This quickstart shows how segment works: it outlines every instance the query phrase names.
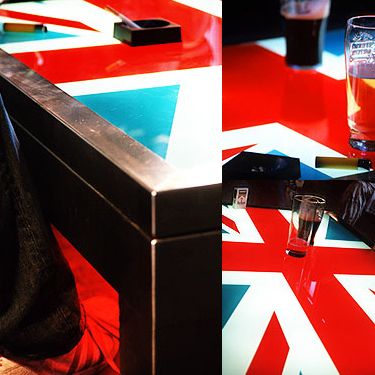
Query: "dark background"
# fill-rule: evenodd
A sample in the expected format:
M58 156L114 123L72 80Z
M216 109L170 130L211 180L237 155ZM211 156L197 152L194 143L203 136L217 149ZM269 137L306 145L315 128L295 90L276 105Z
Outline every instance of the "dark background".
M223 44L231 44L279 36L283 35L283 26L282 19L280 15L280 0L250 0L242 2L236 2L232 0L223 0ZM345 27L347 19L353 16L367 14L375 14L375 0L354 0L350 1L336 0L331 0L331 9L328 24L328 29L343 28Z

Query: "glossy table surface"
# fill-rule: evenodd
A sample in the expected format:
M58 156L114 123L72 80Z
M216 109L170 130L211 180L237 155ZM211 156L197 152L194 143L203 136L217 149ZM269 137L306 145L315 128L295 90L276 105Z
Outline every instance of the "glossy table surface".
M222 265L223 301L222 324L223 350L223 374L360 374L373 374L375 366L374 346L375 330L375 253L344 227L325 215L316 235L315 247L310 247L306 258L295 258L285 254L290 216L290 211L260 208L234 209L229 206L223 206L223 244Z
M44 34L0 33L2 47L10 56L0 50L0 86L10 114L16 125L49 219L56 227L119 293L121 337L120 341L121 371L126 374L193 373L195 367L216 369L220 366L218 319L220 300L219 280L220 276L220 236L217 210L220 199L220 151L215 140L221 134L221 35L220 1L213 0L196 2L187 0L85 2L81 0L47 1L4 4L0 6L1 21L35 21L47 24L48 32ZM113 24L120 19L103 9L107 3L133 19L161 17L181 25L182 42L153 46L131 47L112 38Z
M95 0L91 1L73 0L48 0L36 2L9 3L0 6L0 22L36 22L45 24L49 30L45 33L25 33L5 32L0 35L0 47L70 95L74 97L114 125L161 157L168 163L201 184L216 183L220 181L220 153L217 147L221 124L221 1L217 0L197 2L186 0L177 1L169 0L115 1ZM120 19L105 9L107 4L134 20L149 18L164 18L181 26L182 42L138 47L132 47L113 38L113 24Z
M223 130L222 145L224 162L241 151L246 150L256 152L291 156L301 158L301 179L310 179L314 180L327 179L366 172L363 168L356 171L315 168L315 156L363 157L372 159L374 164L375 153L360 153L349 146L349 129L347 124L344 49L344 30L331 30L326 35L322 66L314 70L295 70L286 66L284 61L285 51L285 41L283 37L223 47Z

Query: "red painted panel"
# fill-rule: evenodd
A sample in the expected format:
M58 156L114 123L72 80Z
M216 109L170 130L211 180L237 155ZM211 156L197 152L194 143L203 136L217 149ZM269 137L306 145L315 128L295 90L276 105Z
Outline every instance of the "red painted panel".
M141 1L93 1L94 4L103 8L108 4L133 19L152 18L164 18L181 25L182 35L182 43L175 43L138 47L131 47L125 44L60 50L20 53L14 53L15 57L53 83L58 83L145 73L210 66L221 64L221 19L193 8L182 5L170 0L145 0ZM20 12L20 18L43 22L45 17L25 15L23 18ZM52 23L60 24L55 19L51 19Z
M283 369L286 358L289 350L289 346L286 340L280 325L275 314L273 314L268 326L257 351L246 373L248 375L277 374L281 374Z
M286 66L284 58L253 43L239 45L227 46L223 50L223 130L225 131L276 122L280 123L347 156L364 157L375 159L374 153L365 153L354 150L348 145L349 133L346 114L346 96L345 81L333 79L314 70L300 71L292 69Z
M223 224L227 226L233 230L237 232L239 232L239 231L235 222L232 220L223 215L222 216L222 220Z
M211 59L209 55L203 54L193 59L184 56L185 53L178 42L173 44L142 47L131 47L125 44L71 49L67 50L48 51L33 53L19 53L13 55L19 60L53 83L59 83L92 79L113 77L136 74L140 74L198 67L209 66Z
M234 156L243 151L248 149L255 145L248 145L244 146L231 149L223 150L222 151L222 159L225 160L230 157Z

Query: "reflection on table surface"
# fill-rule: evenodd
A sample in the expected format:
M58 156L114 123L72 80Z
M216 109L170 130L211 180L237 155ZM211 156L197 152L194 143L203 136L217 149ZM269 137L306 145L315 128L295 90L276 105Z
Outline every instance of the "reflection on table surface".
M351 232L326 214L316 235L315 246L310 248L305 258L295 258L284 254L291 211L259 208L235 209L223 205L223 252L222 265L223 301L222 324L223 350L223 374L275 374L280 373L323 374L371 374L375 365L372 342L375 338L375 253Z
M284 61L285 49L284 37L249 43L227 46L223 50L224 69L223 80L223 139L224 161L244 150L261 153L297 157L301 159L301 180L309 179L320 180L334 178L366 172L362 167L354 171L323 168L315 169L315 156L365 157L374 160L374 153L363 153L355 150L348 145L349 129L347 122L344 51L344 30L332 30L327 33L322 66L315 70L295 70L287 67Z
M210 7L202 5L198 8L188 0L179 1L167 0L118 1L46 0L48 1L4 4L0 8L0 22L37 22L45 24L49 31L45 33L0 33L0 47L78 100L176 167L185 171L202 175L216 182L220 180L219 159L219 150L215 150L215 142L207 143L206 139L216 139L220 133L221 101L221 1L213 1ZM113 24L120 19L104 9L108 4L134 20L148 18L163 18L182 26L182 43L173 43L136 47L131 47L113 38Z

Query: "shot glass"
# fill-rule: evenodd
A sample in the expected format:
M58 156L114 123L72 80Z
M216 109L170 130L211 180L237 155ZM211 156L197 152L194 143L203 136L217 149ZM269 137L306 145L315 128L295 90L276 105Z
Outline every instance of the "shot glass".
M350 130L350 137L349 142L352 147L364 151L375 151L375 49L375 15L352 17L347 22L345 41L346 80L347 94L347 109L348 123Z
M309 245L314 243L315 234L320 224L323 215L325 200L319 197L310 195L295 195L292 204L291 219L286 250L287 254L297 257L303 257L306 255Z
M330 0L281 0L281 14L284 18L286 43L286 64L292 68L303 69L308 69L313 68L321 64L322 60L322 54L324 46L324 40L330 8Z

